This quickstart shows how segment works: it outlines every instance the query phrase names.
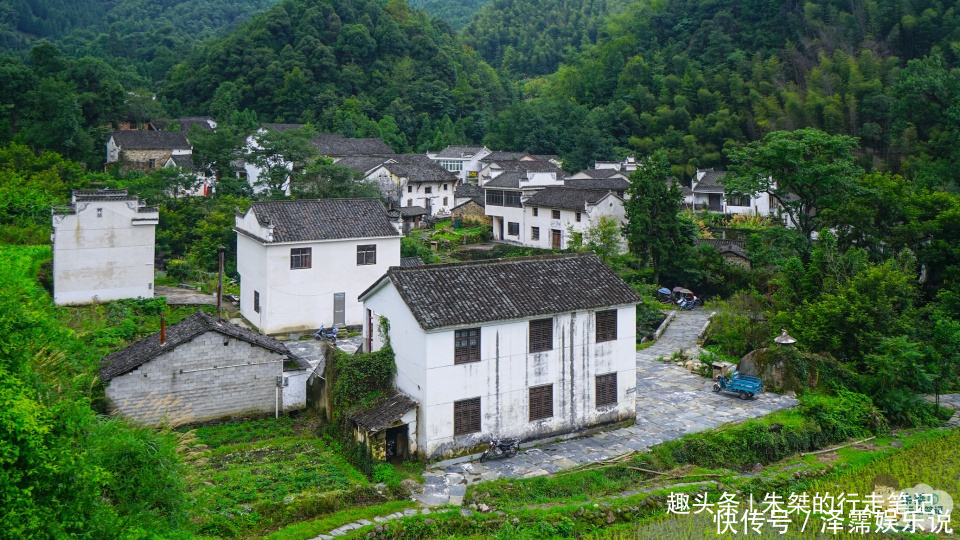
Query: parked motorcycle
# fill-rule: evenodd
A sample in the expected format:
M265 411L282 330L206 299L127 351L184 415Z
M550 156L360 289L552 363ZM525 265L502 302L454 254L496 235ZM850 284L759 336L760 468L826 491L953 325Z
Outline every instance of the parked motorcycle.
M695 296L692 298L685 298L679 301L678 304L681 310L693 310L698 304L699 299Z
M339 332L338 328L334 327L326 331L322 324L321 326L314 335L314 339L319 340L327 340L332 342L336 342L338 333Z
M492 457L496 458L509 457L515 456L519 450L519 440L515 439L495 439L491 437L488 442L488 448L484 450L479 459L481 463Z

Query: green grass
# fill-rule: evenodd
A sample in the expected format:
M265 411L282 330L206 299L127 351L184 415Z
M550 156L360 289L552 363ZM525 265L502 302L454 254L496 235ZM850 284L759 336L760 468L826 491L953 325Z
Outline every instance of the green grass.
M300 520L338 512L356 502L361 504L382 502L386 499L376 494L366 478L311 430L313 420L284 418L221 423L182 431L182 451L186 461L191 520L201 534L225 537L247 537L264 533Z
M650 347L654 345L656 342L651 340L644 343L638 344L636 346L636 350L639 351Z
M415 507L416 503L409 501L392 501L382 504L363 508L359 508L342 511L332 515L318 519L299 523L285 527L264 537L265 540L303 540L313 538L337 528L343 525L363 519L371 520L378 516L383 516Z

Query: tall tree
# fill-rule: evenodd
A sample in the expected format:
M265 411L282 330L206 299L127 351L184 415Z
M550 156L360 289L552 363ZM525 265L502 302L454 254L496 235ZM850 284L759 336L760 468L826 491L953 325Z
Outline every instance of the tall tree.
M836 208L857 192L857 178L864 172L854 161L854 153L858 148L857 140L848 136L828 134L819 130L807 128L791 132L781 131L770 133L761 140L743 147L729 150L727 155L733 164L733 172L722 180L727 190L734 194L748 195L767 194L774 199L793 225L812 243L813 234L823 226L822 214L825 209Z
M670 165L665 152L661 150L652 155L641 160L636 170L631 176L631 184L628 190L629 197L625 203L627 222L622 229L628 241L630 251L643 262L651 266L653 273L653 282L657 283L665 260L674 254L682 252L693 240L685 234L681 214L682 194L678 186L669 180Z

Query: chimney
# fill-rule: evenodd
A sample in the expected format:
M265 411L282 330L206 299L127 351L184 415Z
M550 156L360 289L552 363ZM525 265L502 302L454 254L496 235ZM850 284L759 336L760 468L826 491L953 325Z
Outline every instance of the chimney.
M166 342L165 321L163 312L160 315L160 342L161 346L165 346Z

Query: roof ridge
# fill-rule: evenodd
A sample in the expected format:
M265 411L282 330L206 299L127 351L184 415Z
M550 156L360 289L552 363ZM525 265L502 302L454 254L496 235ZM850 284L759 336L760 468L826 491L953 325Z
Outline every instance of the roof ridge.
M561 253L563 254L540 255L536 255L517 257L505 257L476 261L461 261L448 263L432 264L414 268L406 267L393 266L388 270L388 274L396 269L404 272L415 271L420 271L468 266L492 266L497 264L516 263L528 261L553 260L595 256L593 253Z

